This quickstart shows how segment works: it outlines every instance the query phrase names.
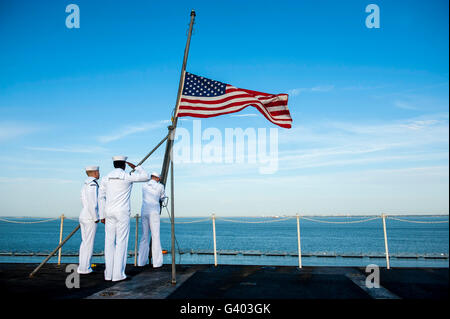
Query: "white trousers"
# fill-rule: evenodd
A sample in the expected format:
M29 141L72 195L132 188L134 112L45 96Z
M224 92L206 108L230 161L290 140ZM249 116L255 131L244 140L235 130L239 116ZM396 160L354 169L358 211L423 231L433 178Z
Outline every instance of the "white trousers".
M126 278L125 271L128 252L127 253L130 225L130 217L126 212L121 214L107 215L105 219L105 270L104 274L105 280L119 281Z
M79 251L79 264L77 272L81 274L87 274L92 272L91 265L91 260L93 249L97 225L94 221L90 221L79 219L80 223L81 235L82 240Z
M142 212L141 225L142 223L142 236L140 241L138 259L138 266L145 266L148 262L149 254L149 250L150 236L149 231L151 232L152 246L152 261L153 267L159 267L163 265L163 257L160 239L160 216L159 211L153 211L149 212Z

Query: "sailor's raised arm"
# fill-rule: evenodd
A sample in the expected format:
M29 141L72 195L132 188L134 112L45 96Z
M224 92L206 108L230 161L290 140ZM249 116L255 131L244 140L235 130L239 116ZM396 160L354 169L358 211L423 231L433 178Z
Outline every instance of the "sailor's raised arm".
M129 174L126 174L126 180L133 182L145 182L149 180L149 177L146 171L140 166L135 166L133 165L134 172L130 172Z

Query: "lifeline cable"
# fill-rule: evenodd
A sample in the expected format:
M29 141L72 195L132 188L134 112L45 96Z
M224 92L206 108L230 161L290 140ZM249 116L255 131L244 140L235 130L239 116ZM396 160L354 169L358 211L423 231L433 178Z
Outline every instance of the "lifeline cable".
M24 222L16 221L0 218L0 222L1 221L9 223L24 224L31 224L42 223L47 222L54 221L60 218L61 217L55 217L57 218L43 220L30 222Z
M339 222L331 221L319 220L306 217L302 216L298 217L301 219L305 219L306 220L320 223L337 224L350 224L367 222L373 220L381 218L378 216L371 218L361 220L351 221Z
M447 223L450 221L425 221L407 220L390 216L387 216L388 219L390 219L398 221L411 223L426 224L434 224Z

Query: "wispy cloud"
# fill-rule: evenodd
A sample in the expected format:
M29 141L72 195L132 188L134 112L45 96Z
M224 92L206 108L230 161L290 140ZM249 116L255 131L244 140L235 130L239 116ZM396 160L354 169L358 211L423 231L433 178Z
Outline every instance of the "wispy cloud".
M436 120L415 120L404 124L403 126L411 130L421 130L429 128L435 125L439 125L440 123L440 121Z
M102 143L107 143L118 140L133 134L144 132L155 129L163 127L168 124L166 120L159 121L148 123L130 125L124 126L126 127L119 128L114 132L110 134L97 137L98 141Z
M97 147L75 146L70 146L68 147L25 147L26 149L35 151L52 152L74 153L98 153L107 151L108 150L102 147Z
M412 163L434 162L439 163L448 159L448 129L448 115L436 115L427 117L413 118L389 122L373 123L331 122L297 128L293 133L281 131L279 137L280 141L284 146L279 153L280 169L298 169L331 166L342 167L346 166L351 169L352 165L408 165Z
M55 184L53 183L64 184L79 183L79 181L72 180L68 179L54 178L43 178L23 177L1 177L0 175L0 183L28 183L31 181L39 183L48 183Z
M372 122L365 121L360 123L339 121L317 123L289 130L280 130L278 144L278 165L280 172L288 172L293 176L302 176L306 174L322 174L322 170L316 168L327 168L327 172L348 172L372 169L377 167L392 168L427 165L441 165L448 160L448 114L438 114L425 117L408 118L401 120L377 122ZM254 175L259 163L250 163L246 162L227 164L226 162L205 164L185 163L176 163L183 167L183 171L200 176L219 176Z
M385 93L384 91L373 92L369 95L371 99L373 99L385 105L391 105L396 108L405 110L414 111L443 112L442 111L448 110L448 92L443 91L436 93L425 90L421 87L419 88L409 89L405 90Z
M388 85L365 86L361 85L355 85L351 86L343 87L342 90L349 91L362 91L371 90L369 91L381 89L388 87Z
M256 117L259 115L255 114L233 114L229 116L233 117Z
M394 106L398 108L409 110L418 110L419 108L413 105L408 102L398 100L394 102Z
M380 97L391 97L395 96L414 97L414 98L421 97L427 97L421 94L423 94L431 89L438 89L446 86L448 91L449 81L444 82L433 83L429 85L414 85L411 87L406 88L401 90L397 90L393 92L387 92L379 93L375 96ZM385 86L380 86L383 87L387 87Z
M298 88L292 89L288 91L288 94L292 96L296 96L304 92L328 92L334 89L334 85L324 85L322 86L317 86L309 88Z
M341 145L368 145L384 143L397 143L417 146L438 142L443 143L448 142L448 113L446 113L386 122L380 122L366 121L358 123L353 121L352 122L340 121L323 121L295 127L290 130L279 130L279 143L284 144L291 144L292 146L302 144L304 149L305 143L312 143L317 146L325 147Z
M30 134L39 130L40 129L36 126L19 123L5 122L1 123L0 121L0 142L5 141L6 141L26 135Z
M280 158L280 165L282 170L304 169L308 168L327 167L349 167L353 168L356 166L374 164L378 165L387 163L394 164L396 163L401 164L416 162L443 160L448 160L448 153L442 152L437 153L427 153L417 154L395 155L388 156L388 155L374 155L363 157L338 157L338 159L326 158L321 158L318 160L305 160L301 157L291 156L288 161L286 158Z

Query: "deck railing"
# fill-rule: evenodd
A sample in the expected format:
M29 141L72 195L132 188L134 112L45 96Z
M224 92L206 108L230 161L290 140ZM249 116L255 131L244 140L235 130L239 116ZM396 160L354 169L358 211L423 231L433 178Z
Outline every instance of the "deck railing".
M315 216L304 216L297 214L294 216L285 216L274 218L268 218L258 221L247 221L230 218L219 217L214 214L207 218L191 221L179 221L184 218L179 216L174 224L188 224L212 221L213 237L213 246L214 264L217 268L218 262L218 257L216 234L216 220L220 220L224 222L236 223L259 224L273 223L296 219L297 229L298 268L302 268L301 232L300 221L305 220L312 222L331 224L347 224L364 223L378 219L382 219L382 223L384 238L386 268L390 270L390 258L388 244L388 237L386 223L386 219L390 219L406 223L427 224L435 224L448 223L448 220L444 220L426 221L405 219L403 215L388 215L383 213L379 216L375 216L356 220L334 221L319 219ZM62 250L63 245L79 230L79 225L63 240L64 219L78 220L75 218L68 218L63 215L59 217L32 221L16 220L5 218L0 218L0 222L23 224L34 224L54 221L59 219L60 223L59 244L30 275L31 277L53 256L58 252L58 266L61 262ZM134 265L137 266L138 244L138 226L140 215L136 215L129 218L135 218L136 226L134 258ZM319 216L322 217L349 217L348 215L344 216ZM164 223L166 221L160 220Z

